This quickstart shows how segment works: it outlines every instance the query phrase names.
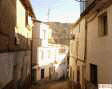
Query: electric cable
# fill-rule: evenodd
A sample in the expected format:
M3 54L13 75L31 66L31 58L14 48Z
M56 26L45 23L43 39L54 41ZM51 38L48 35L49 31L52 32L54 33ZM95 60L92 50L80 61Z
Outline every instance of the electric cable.
M89 2L86 0L75 0L73 1L82 2Z

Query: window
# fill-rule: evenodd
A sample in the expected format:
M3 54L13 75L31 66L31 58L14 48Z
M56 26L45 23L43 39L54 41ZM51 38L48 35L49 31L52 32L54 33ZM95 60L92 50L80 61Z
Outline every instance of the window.
M26 10L25 17L26 17L25 20L26 18L25 22L25 26L29 25L28 24L28 12Z
M108 23L107 12L103 13L103 14L99 16L98 21L99 19L99 25L98 23L99 27L99 33L98 31L100 37L101 36L106 36L108 32Z

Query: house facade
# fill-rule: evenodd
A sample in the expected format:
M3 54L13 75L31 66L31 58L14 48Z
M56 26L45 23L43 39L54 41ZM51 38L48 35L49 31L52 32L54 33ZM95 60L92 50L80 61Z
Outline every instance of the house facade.
M32 57L33 69L32 68L33 74L33 79L34 81L41 80L55 80L60 79L64 74L64 76L68 75L66 73L67 67L67 63L65 62L67 58L67 56L66 56L68 52L68 47L64 45L49 43L54 41L52 35L52 30L49 26L49 25L40 21L35 20L35 23L33 27L33 47L32 51L33 51Z
M84 18L80 20L74 25L72 30L71 33L72 36L70 42L70 50L69 65L69 76L70 80L74 80L76 82L81 82L79 83L83 86L81 87L84 87L84 78L85 78L84 76L85 72L84 74L85 66L85 18Z
M112 7L112 2L111 2L108 0L102 0L101 2L97 2L98 4L97 10L94 11L92 15L91 13L93 12L91 11L86 15L88 16L87 21L88 21L87 28L87 60L86 67L87 65L86 74L87 80L88 80L95 84L97 83L100 84L111 84L112 80L111 76L112 72L110 71L112 66L111 61L110 63L111 59L112 55L111 57L112 50L111 45L112 40L111 42L111 36L112 18L111 20L112 16L111 17L112 11L111 12ZM104 4L105 2L105 6L104 8Z
M111 8L112 10L112 2L108 0L103 0L97 1L99 0L94 0L89 6L89 7L85 9L83 13L81 13L81 17L80 18L74 25L72 33L74 36L72 40L70 42L70 65L72 68L70 69L69 70L69 77L71 74L73 80L81 82L80 83L82 88L85 88L88 83L91 83L95 85L100 84L111 84L112 79L111 78L112 73L111 70L112 65L110 61L112 56L111 55L112 51L111 46L111 36L112 18L111 14L112 14ZM70 72L71 70L72 69L72 71L77 71L74 73L75 72ZM91 0L87 0L89 1ZM78 34L78 38L77 36ZM76 77L73 77L74 76Z
M31 82L31 77L30 79L31 73L31 49L32 31L32 22L31 18L36 16L34 14L34 13L29 0L25 1L26 0L1 0L0 3L0 12L1 10L0 17L0 88L9 89L15 89L18 85L18 81L21 81L21 83L27 84ZM23 86L21 87L25 87L27 86Z

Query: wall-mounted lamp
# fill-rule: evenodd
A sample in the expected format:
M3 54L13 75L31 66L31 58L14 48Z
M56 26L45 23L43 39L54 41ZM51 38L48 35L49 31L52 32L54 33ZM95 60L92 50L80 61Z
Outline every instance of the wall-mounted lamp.
M75 40L75 34L71 34L70 36L70 40Z

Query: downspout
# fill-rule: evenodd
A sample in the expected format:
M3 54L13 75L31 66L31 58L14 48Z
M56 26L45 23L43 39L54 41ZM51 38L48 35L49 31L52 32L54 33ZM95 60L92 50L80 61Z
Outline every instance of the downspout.
M84 57L84 61L85 71L84 69L85 73L85 77L84 75L85 78L84 83L85 83L85 87L86 89L87 81L86 73L87 63L87 34L88 36L87 31L87 16L85 14L85 48Z
M77 40L77 50L76 51L77 55L76 66L78 61L79 60L78 55L79 57L78 51L79 53L79 40L80 28L80 21L79 24L79 28Z
M85 49L84 60L85 64L87 60L87 34L88 36L87 31L87 19L85 15Z
M32 34L31 47L31 85L33 80L32 77L32 76L33 70L32 72L33 66L32 60L33 56L33 32L34 28L33 30L34 26L34 22L35 24L34 18L32 18L33 23L32 30Z
M33 28L32 30L32 35L31 46L31 86L32 84L32 56L33 52L32 54L33 50L32 52L33 44Z

